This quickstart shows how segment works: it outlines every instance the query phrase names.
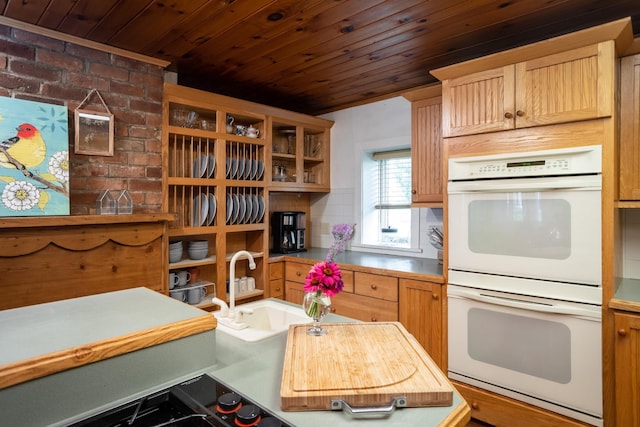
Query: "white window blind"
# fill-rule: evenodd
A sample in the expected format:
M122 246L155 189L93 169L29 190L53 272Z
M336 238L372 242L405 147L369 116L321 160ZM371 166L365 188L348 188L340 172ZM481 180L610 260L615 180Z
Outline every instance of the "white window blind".
M373 190L377 193L375 209L405 209L410 208L411 202L411 153L409 149L397 150L373 153L372 159L377 162L376 185Z

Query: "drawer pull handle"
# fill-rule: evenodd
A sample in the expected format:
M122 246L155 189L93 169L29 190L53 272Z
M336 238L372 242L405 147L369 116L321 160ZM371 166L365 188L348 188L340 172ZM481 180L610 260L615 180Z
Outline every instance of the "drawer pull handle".
M371 320L371 322L377 322L377 318L376 317L372 317Z
M505 112L504 117L507 119L511 119L513 118L513 114L510 112Z
M302 273L301 275L301 272L297 271L299 272L296 272L296 276L299 277L301 277Z
M330 310L332 313L336 313L336 309L332 307L331 306Z
M525 116L525 112L521 110L517 110L516 114L518 117L522 117Z
M352 407L344 399L331 399L331 410L341 410L354 418L388 418L392 412L393 413L396 407L400 408L408 406L406 397L397 397L392 399L391 403L387 406L373 407Z
M370 286L372 290L377 290L377 285L375 284L373 284Z
M477 402L472 402L471 407L473 408L471 409L478 410L479 406Z

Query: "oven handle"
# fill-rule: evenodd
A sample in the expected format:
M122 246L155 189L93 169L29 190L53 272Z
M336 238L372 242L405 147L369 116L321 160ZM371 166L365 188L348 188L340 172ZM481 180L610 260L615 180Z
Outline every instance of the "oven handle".
M496 296L484 294L477 292L460 289L453 291L450 287L448 291L448 296L456 296L490 304L547 313L554 314L561 314L575 316L586 317L594 319L600 319L601 315L600 311L595 312L591 310L558 304L551 305L532 301L524 301L516 298Z
M534 178L487 180L459 181L453 181L448 183L448 194L478 192L517 192L524 191L529 192L571 189L573 191L601 191L602 183L602 179L601 175L587 175L585 176L574 176L547 178L542 177Z

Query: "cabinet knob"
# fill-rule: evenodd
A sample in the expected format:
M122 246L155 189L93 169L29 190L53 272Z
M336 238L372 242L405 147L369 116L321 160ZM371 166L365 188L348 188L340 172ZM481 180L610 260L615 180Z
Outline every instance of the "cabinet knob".
M330 307L330 311L333 313L336 313L336 309L334 307Z
M516 114L518 117L522 117L525 116L525 112L521 110L517 110Z
M627 335L627 331L624 329L619 329L617 332L619 336L623 336L623 337Z
M375 317L371 317L371 322L377 322L377 318Z
M296 274L297 277L301 277L302 273L301 275L301 272L297 271Z
M373 284L370 286L372 290L376 290L377 289L377 285L375 284Z
M279 287L277 287L276 290L278 292L282 289Z
M432 294L432 298L433 300L437 300L439 299L439 295L435 293Z
M412 188L412 192L411 190L412 194L417 194L417 190L413 189Z
M472 402L471 404L471 408L475 410L478 410L479 408L479 406L477 402Z
M508 119L512 119L514 117L512 113L510 112L505 112L504 115L504 117Z

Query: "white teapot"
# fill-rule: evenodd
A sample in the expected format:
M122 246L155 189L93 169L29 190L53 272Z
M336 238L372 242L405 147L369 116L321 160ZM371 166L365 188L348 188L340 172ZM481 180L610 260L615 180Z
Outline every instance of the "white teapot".
M251 125L247 128L246 132L246 136L253 138L257 138L258 137L260 133L259 129L256 128Z

